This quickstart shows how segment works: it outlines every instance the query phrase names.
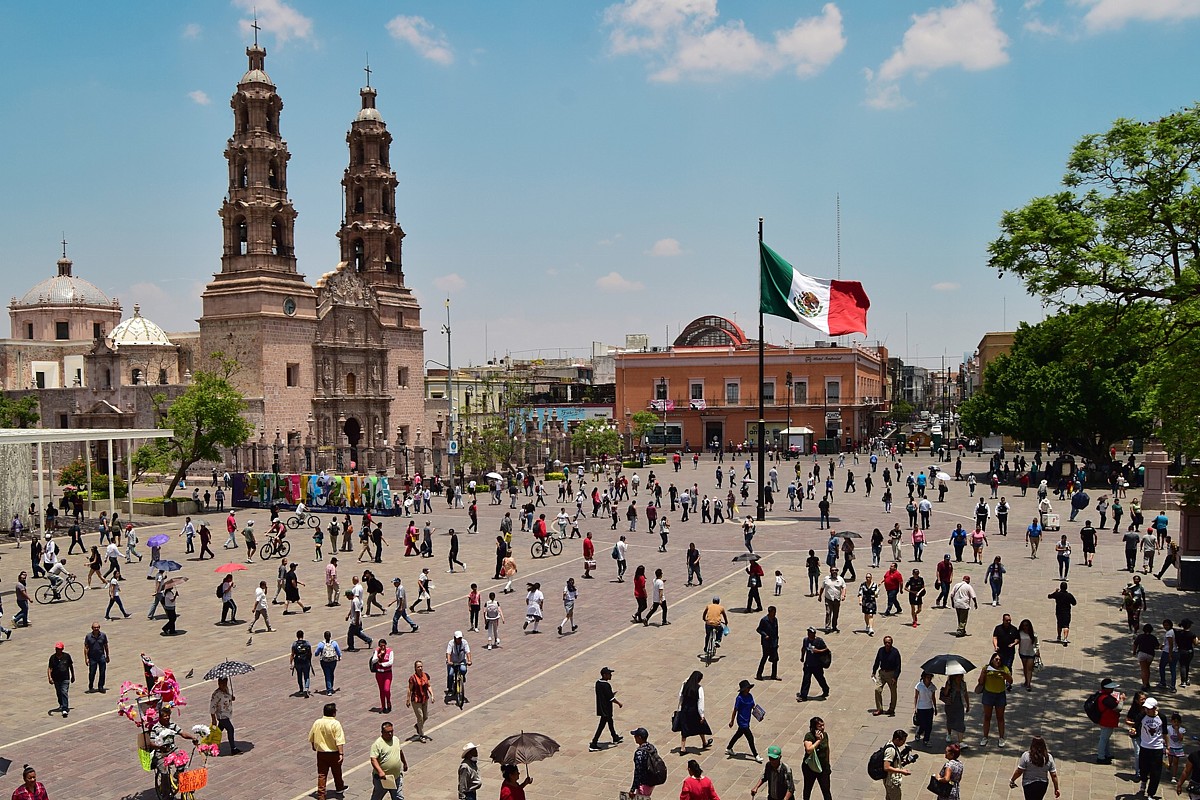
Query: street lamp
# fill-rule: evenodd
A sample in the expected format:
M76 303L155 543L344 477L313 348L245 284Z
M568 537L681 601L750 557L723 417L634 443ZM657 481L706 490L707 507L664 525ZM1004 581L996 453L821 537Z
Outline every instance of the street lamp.
M662 438L663 452L665 454L667 450L667 379L663 375L659 381L659 393L661 397L663 416Z
M787 421L784 433L784 442L785 458L790 458L791 452L790 434L791 420L790 406L792 401L793 383L793 376L791 371L786 371L785 384L787 395L786 403L787 407Z

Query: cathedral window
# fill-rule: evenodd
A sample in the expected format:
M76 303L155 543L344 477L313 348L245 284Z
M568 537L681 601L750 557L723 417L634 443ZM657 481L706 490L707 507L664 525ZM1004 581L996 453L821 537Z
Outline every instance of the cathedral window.
M34 324L30 322L26 324L26 339L30 340L34 339Z
M366 267L365 252L363 240L355 239L353 245L353 263L356 271L362 272Z
M273 255L286 255L286 247L283 237L283 224L280 218L276 217L271 221L271 246Z
M391 202L386 191L382 193L380 206L383 213L390 214L392 210L391 207Z
M56 340L67 340L70 338L69 329L69 322L65 321L56 321L55 325L56 333Z
M385 268L389 273L394 271L395 267L395 251L394 244L390 241L385 244Z
M249 115L247 107L244 104L240 104L238 110L238 115L237 132L246 132L249 128Z
M286 367L286 387L299 387L299 381L300 365L297 363L288 363Z
M276 161L272 160L269 165L268 170L268 186L273 189L280 189L280 183Z
M273 108L267 110L266 117L266 129L268 133L275 134L277 131L277 125L278 111Z
M344 386L346 394L356 394L356 376L354 372L346 373Z
M246 221L244 217L238 217L235 221L234 225L235 231L235 253L239 255L247 255L248 234L248 230Z
M160 368L158 372L158 385L166 385L168 382L168 374L166 368Z
M132 384L137 385L143 383L143 374L141 368L133 368L131 372L131 380Z
M105 369L104 378L104 389L112 389L112 377L110 369Z
M362 190L356 190L354 206L354 211L360 214L364 212L364 195Z
M389 145L385 142L380 142L380 162L382 166L387 167L389 166Z
M247 188L249 184L249 174L247 162L243 159L238 159L236 170L236 185L240 188Z
M365 163L364 147L361 141L355 144L355 156L354 163L357 165L361 165Z
M407 367L399 367L397 373L397 386L401 388L408 388L409 371Z

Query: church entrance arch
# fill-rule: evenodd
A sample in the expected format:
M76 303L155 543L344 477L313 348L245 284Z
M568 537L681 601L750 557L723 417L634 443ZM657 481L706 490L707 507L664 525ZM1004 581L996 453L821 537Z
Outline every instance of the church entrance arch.
M343 431L346 436L349 443L350 451L350 460L354 463L356 468L359 460L358 447L361 440L361 426L358 420L354 416L346 419Z

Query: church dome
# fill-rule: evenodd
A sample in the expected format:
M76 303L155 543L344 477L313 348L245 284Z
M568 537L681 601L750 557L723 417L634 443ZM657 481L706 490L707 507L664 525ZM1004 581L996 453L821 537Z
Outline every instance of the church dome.
M13 304L16 307L34 307L48 305L79 305L111 307L113 302L103 291L90 282L71 274L71 262L64 258L58 264L59 270L58 274L35 285Z
M110 333L109 338L116 349L125 346L142 345L173 346L164 330L153 322L141 316L139 305L135 305L133 316L120 322Z

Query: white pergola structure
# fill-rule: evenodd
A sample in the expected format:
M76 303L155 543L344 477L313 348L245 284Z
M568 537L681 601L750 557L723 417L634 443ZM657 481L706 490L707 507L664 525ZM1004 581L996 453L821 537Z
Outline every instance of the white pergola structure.
M127 441L126 452L128 518L133 518L132 453L134 440L173 438L175 431L168 429L89 429L83 428L63 429L26 428L22 429L0 429L0 445L30 445L35 448L39 518L44 528L44 516L46 503L43 446L49 444L79 442L106 442L108 454L107 464L109 513L110 517L116 509L113 456L113 442L119 440ZM91 453L84 458L87 469L87 489L90 497L92 486ZM51 463L49 480L53 482L53 467Z

